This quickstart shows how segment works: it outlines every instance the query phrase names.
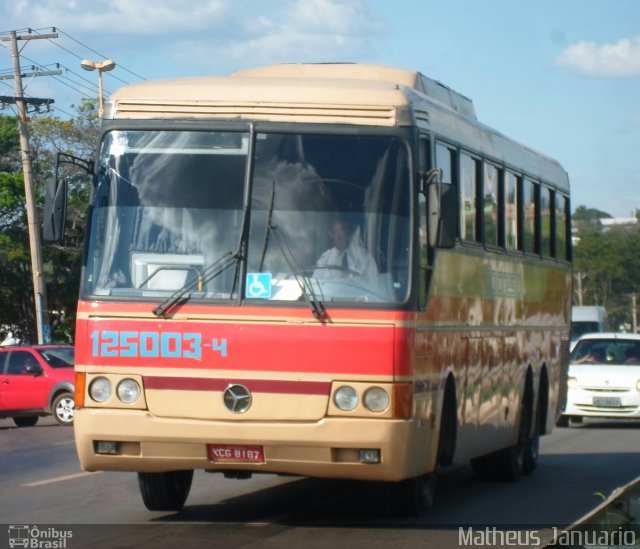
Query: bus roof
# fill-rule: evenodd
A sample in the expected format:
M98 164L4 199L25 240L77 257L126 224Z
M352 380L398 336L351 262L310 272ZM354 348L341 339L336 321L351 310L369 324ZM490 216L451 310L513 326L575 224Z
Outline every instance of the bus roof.
M228 76L180 78L146 82L121 88L111 96L104 118L195 117L214 117L305 122L305 118L327 122L385 125L410 125L413 121L408 109L413 101L406 90L415 90L468 117L476 118L471 100L445 86L415 71L377 65L340 63L336 64L280 64L238 71Z
M372 64L325 63L321 64L279 64L237 71L228 76L206 76L144 82L120 88L109 99L104 112L104 119L194 119L247 120L302 123L345 124L372 126L419 126L434 132L444 138L467 146L470 150L519 167L534 176L545 179L568 193L568 179L565 172L557 162L504 136L498 132L478 122L472 101L463 95L417 71Z

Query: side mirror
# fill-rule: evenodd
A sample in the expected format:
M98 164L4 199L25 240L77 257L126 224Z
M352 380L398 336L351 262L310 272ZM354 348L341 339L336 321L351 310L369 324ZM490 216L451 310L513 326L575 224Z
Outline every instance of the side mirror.
M428 201L427 210L429 244L435 248L450 248L454 246L457 233L458 221L458 208L456 187L450 184L443 183L439 181L433 181L428 184L427 190L428 194L427 197Z
M67 191L67 186L66 182L55 177L47 180L45 187L45 198L43 228L43 237L45 241L58 242L62 242L64 235L64 227L66 215Z
M64 227L66 215L67 195L68 192L66 180L59 176L59 167L63 164L71 164L80 168L90 175L93 171L93 162L89 160L85 160L68 154L59 152L56 159L55 176L46 181L45 188L45 195L44 216L42 228L44 240L52 242L62 242L64 235Z
M43 375L43 371L41 367L38 365L30 364L26 366L25 367L25 371L27 375L30 375L36 377Z

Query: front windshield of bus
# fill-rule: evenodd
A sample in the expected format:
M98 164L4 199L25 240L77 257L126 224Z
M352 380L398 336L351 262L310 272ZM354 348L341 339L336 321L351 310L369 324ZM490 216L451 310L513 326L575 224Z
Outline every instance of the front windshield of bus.
M239 297L251 304L278 301L302 301L312 295L323 302L396 303L406 300L409 284L409 268L411 195L408 145L397 136L326 135L258 132L251 148L249 133L224 131L187 131L115 130L107 133L102 143L84 285L84 295L131 297L160 301L188 287L191 300L230 300ZM244 231L244 197L249 197L249 217ZM246 261L244 281L239 280L239 260Z

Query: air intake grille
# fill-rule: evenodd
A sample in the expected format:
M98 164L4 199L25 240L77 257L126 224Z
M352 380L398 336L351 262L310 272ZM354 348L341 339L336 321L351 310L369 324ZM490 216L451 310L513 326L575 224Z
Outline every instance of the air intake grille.
M362 105L346 105L342 106L314 104L261 103L199 102L188 103L176 102L159 102L119 100L112 115L115 118L213 118L303 122L340 123L391 126L397 125L397 112L395 107Z

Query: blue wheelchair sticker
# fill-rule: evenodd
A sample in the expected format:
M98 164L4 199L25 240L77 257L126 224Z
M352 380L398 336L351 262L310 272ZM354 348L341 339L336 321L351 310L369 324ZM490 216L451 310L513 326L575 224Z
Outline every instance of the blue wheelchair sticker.
M271 298L272 292L271 282L272 282L272 273L247 273L246 286L245 294L246 298L258 298L267 299Z

